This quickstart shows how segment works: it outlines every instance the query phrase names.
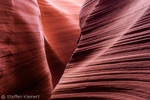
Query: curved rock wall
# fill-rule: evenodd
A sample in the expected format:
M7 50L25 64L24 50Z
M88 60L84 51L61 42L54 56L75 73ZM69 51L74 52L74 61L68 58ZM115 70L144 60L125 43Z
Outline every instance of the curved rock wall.
M77 41L80 33L79 24L79 13L83 0L75 0L77 1L72 0L66 1L68 0L0 0L0 49L0 98L2 94L3 95L40 95L40 100L49 100L53 89L55 87L64 71L66 65L77 45Z
M150 64L150 36L149 32L150 22L149 18L150 12L149 0L90 0L86 0L82 8L80 15L81 37L78 46L75 51L70 61L67 65L65 72L55 90L52 96L52 100L149 100L150 98Z
M0 95L40 95L41 100L65 100L149 100L150 98L150 46L150 11L149 0L86 0L83 2L83 0L0 0ZM80 12L81 3L83 3L83 5ZM16 100L15 98L11 100Z
M53 83L54 87L58 82L63 73L67 63L71 56L77 45L77 41L79 37L80 32L79 25L79 13L81 5L83 0L42 0L38 0L38 3L40 8L42 21L44 32L45 37L47 42L46 45L46 49L47 57L50 69L52 73Z
M39 7L36 0L24 0L22 3L22 0L0 0L0 95L25 95L23 94L32 95L40 95L41 100L47 100L50 98L52 90L52 86L51 75L48 65L45 52L44 45L44 41L42 25L41 23ZM17 99L13 99L11 100L15 100Z

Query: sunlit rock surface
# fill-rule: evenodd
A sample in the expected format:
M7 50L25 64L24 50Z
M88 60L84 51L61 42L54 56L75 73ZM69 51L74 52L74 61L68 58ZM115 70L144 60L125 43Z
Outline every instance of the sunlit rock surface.
M46 49L47 57L50 69L52 73L52 75L54 87L58 82L60 78L63 73L67 63L71 56L77 45L77 41L79 37L80 33L79 24L79 15L80 7L82 6L83 0L38 0L38 3L40 8L42 21L44 32L45 37L47 42L46 45Z
M149 100L150 98L150 36L150 4L149 0L86 0L82 8L80 15L81 37L78 46L75 51L69 63L68 63L64 73L59 83L56 87L52 96L52 100Z

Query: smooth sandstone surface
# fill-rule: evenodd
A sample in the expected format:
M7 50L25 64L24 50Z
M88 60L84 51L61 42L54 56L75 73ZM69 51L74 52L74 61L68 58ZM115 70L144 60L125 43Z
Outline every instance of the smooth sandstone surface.
M149 0L86 0L84 4L80 13L80 17L81 37L78 46L75 51L71 58L59 83L54 90L52 97L52 100L149 100L150 98L150 51L150 11Z
M49 100L52 90L52 80L51 75L47 61L46 56L44 45L44 39L42 26L40 17L41 15L38 4L36 0L0 0L0 96L3 95L40 95L41 100ZM17 99L13 99L11 100L15 100Z
M43 26L44 34L47 42L46 45L46 49L47 57L50 69L52 73L52 75L54 87L58 82L63 73L66 66L73 52L77 46L77 42L80 34L79 21L79 17L80 7L82 6L83 0L37 0L40 8L41 14L41 18Z
M0 0L0 95L40 95L40 100L118 100L150 100L150 32L150 4L149 0ZM11 100L19 100L15 98ZM35 100L34 98L29 100Z
M55 87L64 71L66 65L77 45L77 41L79 37L80 33L79 24L79 15L80 7L82 6L83 0L75 0L77 1L71 0L31 0L0 0L0 95L17 95L15 94L22 95L40 95L40 100L49 100L51 96L52 91Z

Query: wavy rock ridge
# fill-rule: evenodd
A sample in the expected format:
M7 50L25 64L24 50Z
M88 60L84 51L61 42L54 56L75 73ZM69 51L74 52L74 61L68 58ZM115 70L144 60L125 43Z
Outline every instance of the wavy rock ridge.
M150 33L150 4L149 0L87 0L83 1L84 0L7 0L0 0L0 75L0 95L25 95L23 94L32 95L40 95L40 100L119 100L150 100ZM78 18L79 12L80 11L80 16ZM78 37L81 32L80 38ZM78 24L80 24L80 30ZM81 10L80 9L83 2ZM13 100L18 100L14 98Z
M50 0L0 0L0 60L0 95L14 95L18 94L19 95L40 95L40 100L49 100L53 89L58 82L72 53L76 47L78 38L80 32L78 24L78 15L82 2L79 0L74 1ZM70 9L73 7L75 9ZM16 98L13 99L16 100Z
M149 32L150 22L149 18L150 12L149 0L111 0L113 1L105 0L86 0L83 6L80 14L80 18L81 36L78 46L75 51L70 61L67 65L65 72L55 90L52 96L52 100L150 100L150 68L150 36Z

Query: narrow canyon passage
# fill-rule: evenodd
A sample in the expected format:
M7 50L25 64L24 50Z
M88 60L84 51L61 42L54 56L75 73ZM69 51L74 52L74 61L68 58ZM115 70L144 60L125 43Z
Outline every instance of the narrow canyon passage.
M0 0L0 100L76 100L150 100L150 4L149 0Z

